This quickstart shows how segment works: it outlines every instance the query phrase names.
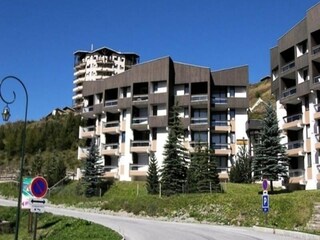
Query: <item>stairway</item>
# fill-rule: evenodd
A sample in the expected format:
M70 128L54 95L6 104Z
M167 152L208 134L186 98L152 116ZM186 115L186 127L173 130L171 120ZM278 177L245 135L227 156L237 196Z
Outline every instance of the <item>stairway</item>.
M320 203L314 203L314 211L310 220L308 224L307 223L307 227L309 230L313 230L320 231Z

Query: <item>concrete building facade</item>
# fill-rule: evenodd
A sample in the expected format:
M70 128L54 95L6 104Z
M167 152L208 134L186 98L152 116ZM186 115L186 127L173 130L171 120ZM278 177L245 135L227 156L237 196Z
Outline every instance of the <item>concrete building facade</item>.
M270 54L272 85L272 92L276 98L277 113L279 122L279 126L282 131L283 141L281 142L287 146L287 153L290 158L289 177L289 186L294 186L305 189L319 189L320 185L319 163L320 139L320 37L320 4L318 4L307 11L306 17L297 24L278 40L277 46L271 49Z
M212 71L208 68L175 62L169 56L133 66L129 70L100 81L89 81L83 82L82 92L84 104L81 114L87 124L80 127L79 137L86 142L86 146L78 148L78 159L86 158L90 143L93 137L98 145L101 158L101 163L104 167L106 177L127 181L146 178L150 152L154 152L160 168L163 162L164 145L168 136L168 124L171 108L176 102L181 108L180 116L185 130L185 134L183 143L190 152L194 151L195 144L199 142L207 143L214 150L217 161L221 179L228 179L228 172L232 164L236 159L238 148L247 138L245 125L247 117L248 100L247 96L248 80L248 67L244 66L218 71Z

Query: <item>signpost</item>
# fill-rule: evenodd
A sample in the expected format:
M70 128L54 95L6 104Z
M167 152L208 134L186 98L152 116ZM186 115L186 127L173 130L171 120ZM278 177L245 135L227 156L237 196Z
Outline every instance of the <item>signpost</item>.
M268 183L267 179L264 179L262 183L263 194L262 197L262 210L265 214L265 222L267 225L267 215L269 211L269 204L270 200L269 202L268 187Z
M44 213L44 209L46 202L47 204L47 199L43 199L43 198L46 194L48 190L48 184L45 178L41 177L42 176L38 176L34 178L33 179L30 186L31 193L35 197L30 200L31 205L30 212L32 212L35 214L34 227L34 232L33 239L36 240L37 230L37 214L40 213Z

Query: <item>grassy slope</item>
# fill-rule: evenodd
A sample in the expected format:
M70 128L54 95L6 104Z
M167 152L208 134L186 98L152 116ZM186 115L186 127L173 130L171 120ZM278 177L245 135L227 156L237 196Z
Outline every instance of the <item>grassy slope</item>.
M85 240L89 239L94 240L102 239L119 240L121 239L121 236L112 230L96 224L83 220L58 216L53 215L48 213L40 214L38 216L37 239L55 240L68 239L72 239ZM28 226L28 211L24 210L21 217L20 224L19 238L27 240L32 239L33 235L27 232ZM9 221L14 223L15 208L0 207L0 219ZM14 233L8 234L2 233L0 237L1 240L13 239Z
M305 226L312 214L314 202L320 202L320 191L300 191L270 195L270 212L268 215L268 222L265 224L265 216L262 212L261 207L261 184L236 184L228 183L224 185L225 193L221 194L216 193L212 194L185 194L169 197L162 197L147 195L143 182L117 182L101 197L96 197L89 199L77 196L75 192L77 181L63 188L59 189L52 193L48 200L57 204L65 203L79 207L94 208L98 208L115 211L124 211L138 215L160 217L181 220L190 220L190 218L201 221L232 225L251 226L257 225L271 227L275 226L279 228L304 231ZM5 194L6 187L2 183L0 186L0 194Z

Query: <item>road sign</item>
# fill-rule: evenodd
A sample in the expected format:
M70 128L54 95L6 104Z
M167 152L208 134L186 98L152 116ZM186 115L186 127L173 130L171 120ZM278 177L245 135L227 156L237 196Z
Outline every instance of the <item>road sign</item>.
M41 198L45 196L47 192L48 188L48 184L44 177L38 176L33 179L31 183L30 189L34 197Z
M268 188L268 183L267 179L264 179L262 183L262 186L263 190L267 190Z
M268 194L264 194L263 196L262 194L262 208L263 212L268 212L269 210L269 196Z
M47 203L47 199L39 198L32 198L30 201L31 205L30 212L37 213L43 213L45 208L45 204Z

